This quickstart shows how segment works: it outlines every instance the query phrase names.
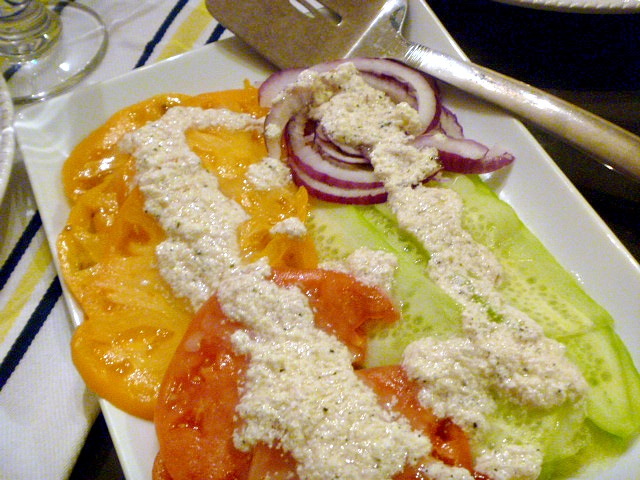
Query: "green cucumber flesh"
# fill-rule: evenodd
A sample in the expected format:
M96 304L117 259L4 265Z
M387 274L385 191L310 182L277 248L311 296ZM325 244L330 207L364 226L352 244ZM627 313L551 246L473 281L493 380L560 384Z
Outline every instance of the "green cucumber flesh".
M367 362L367 367L399 363L405 347L412 341L426 335L449 335L460 330L460 307L433 282L428 277L426 270L427 254L419 245L376 212L375 207L358 207L319 203L312 210L309 225L322 261L343 259L361 247L393 253L398 261L393 297L399 300L403 320L390 327L374 329L370 334Z
M477 241L489 247L502 263L505 275L500 289L505 298L540 324L547 335L566 345L568 355L582 371L590 386L588 402L588 417L598 426L611 434L623 437L636 434L640 429L640 376L625 346L612 328L614 321L604 309L586 294L576 279L566 271L521 221L513 209L499 198L482 180L475 176L455 176L448 185L462 196L465 206L464 225Z
M587 421L579 410L560 407L543 412L525 412L523 408L510 404L499 408L495 418L495 441L526 435L537 438L544 449L546 472L573 468L577 451L589 452L589 458L599 457L599 449L588 439L599 436L614 445L615 437L628 438L640 430L640 376L628 352L612 328L613 318L585 293L575 278L564 269L520 220L515 212L476 176L453 176L445 185L459 193L465 204L463 224L476 240L490 248L503 264L504 277L499 289L507 300L537 321L548 336L566 344L568 356L580 367L591 388L587 403ZM426 267L430 254L411 237L400 229L387 206L347 206L318 202L312 210L309 226L315 240L321 261L343 259L360 247L392 252L399 261L392 296L400 303L403 319L397 325L372 330L370 337L367 366L398 363L407 344L420 337L434 335L447 336L460 332L460 307L429 278Z

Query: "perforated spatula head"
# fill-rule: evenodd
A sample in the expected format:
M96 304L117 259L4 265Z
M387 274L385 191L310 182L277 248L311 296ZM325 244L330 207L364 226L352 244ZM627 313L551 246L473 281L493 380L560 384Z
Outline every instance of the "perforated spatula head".
M206 0L207 9L217 20L279 68L305 67L326 61L349 57L356 53L363 54L366 47L372 55L381 55L393 42L386 41L377 45L375 39L379 37L396 37L406 13L406 0L241 0Z

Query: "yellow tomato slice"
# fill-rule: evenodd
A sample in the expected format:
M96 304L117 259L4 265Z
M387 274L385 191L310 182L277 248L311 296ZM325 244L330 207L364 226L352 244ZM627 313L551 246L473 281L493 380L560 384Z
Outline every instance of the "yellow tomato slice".
M76 331L72 341L72 359L88 386L100 396L133 415L151 418L162 378L169 362L193 315L188 302L176 298L160 276L156 268L155 248L164 238L164 233L155 219L144 212L144 197L134 185L135 165L131 156L119 150L118 143L123 135L161 117L168 109L178 105L208 108L224 108L261 117L268 111L259 106L256 89L248 84L242 89L191 96L173 94L156 96L118 112L77 146L65 163L62 174L65 191L73 205L67 224L58 239L59 260L66 283L86 315L84 322ZM305 221L308 211L308 198L305 190L292 185L285 188L263 191L255 190L244 178L248 166L261 160L266 154L263 137L255 132L232 132L222 129L187 131L189 145L203 160L203 166L216 174L222 191L242 205L252 218L240 229L239 240L247 262L266 255L274 267L314 268L318 262L311 237L297 239L269 232L276 223L293 215Z

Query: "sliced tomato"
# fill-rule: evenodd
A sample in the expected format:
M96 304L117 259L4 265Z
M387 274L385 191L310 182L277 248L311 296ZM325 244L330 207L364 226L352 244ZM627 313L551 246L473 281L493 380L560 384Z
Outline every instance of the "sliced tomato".
M238 387L247 359L234 353L229 336L241 326L225 317L216 300L212 298L200 310L190 324L169 366L160 390L154 419L160 444L158 478L197 478L202 479L247 478L251 467L254 478L261 478L259 472L269 470L274 478L291 464L291 458L278 450L265 447L258 449L253 466L251 466L251 454L240 452L233 446L232 434L236 426L234 416L239 397ZM373 321L395 321L399 315L389 298L375 288L366 286L347 274L322 270L281 270L274 270L274 281L282 286L299 285L309 297L318 327L334 333L354 351L358 351L363 359L366 348L366 326Z
M239 452L233 445L233 432L237 427L235 409L240 397L239 388L248 360L234 352L230 337L241 325L226 318L213 297L200 310L189 327L169 367L161 388L155 418L160 450L154 469L154 480L209 479L296 479L296 464L291 455L275 447L260 444L251 453ZM389 299L377 289L363 285L352 277L343 273L320 270L275 270L273 280L281 286L297 285L309 296L318 327L327 329L342 339L356 339L355 343L347 341L348 345L357 347L363 354L366 349L366 326L370 321L391 321L398 316ZM409 380L400 366L390 366L357 371L360 376L379 396L381 404L406 416L413 428L421 430L431 437L434 448L432 455L448 464L472 469L472 461L468 439L461 429L448 420L440 420L418 403L418 384ZM425 478L418 468L408 468L394 479Z
M357 372L361 379L375 391L382 404L387 408L397 412L406 417L413 428L426 434L430 437L433 447L432 456L451 466L461 467L473 472L473 461L468 437L463 430L449 419L439 419L432 412L421 405L418 398L419 388L418 383L410 380L400 365L364 369ZM407 468L403 473L395 477L395 480L417 478L418 468Z
M252 455L238 450L233 445L233 432L236 426L235 408L239 400L239 387L247 362L246 358L235 353L230 340L230 335L242 326L225 318L214 296L201 308L192 321L168 368L160 390L154 419L160 447L159 472L173 480L192 479L238 479L247 477Z
M160 455L158 454L155 459L152 470L152 480L172 480L170 475L165 466L164 461Z
M380 322L393 323L399 319L399 312L388 296L378 289L361 283L352 276L341 272L318 269L309 270L287 269L274 269L273 281L282 286L297 285L309 297L311 306L314 311L316 327L334 335L351 350L355 357L354 366L363 366L366 353L368 328Z
M273 480L297 480L296 467L297 465L295 459L287 452L279 448L270 446L263 444L259 444L253 450L252 462L247 480L262 480L266 479Z

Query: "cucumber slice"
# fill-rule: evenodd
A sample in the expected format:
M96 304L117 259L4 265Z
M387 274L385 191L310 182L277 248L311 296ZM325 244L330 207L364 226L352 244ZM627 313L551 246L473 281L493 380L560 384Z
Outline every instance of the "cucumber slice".
M460 333L460 307L430 279L426 270L429 254L409 235L405 234L399 229L392 213L386 205L363 207L337 205L317 202L312 210L308 226L313 235L321 261L343 259L358 248L365 246L371 249L382 250L395 254L398 260L394 297L401 302L403 321L393 326L374 330L370 335L367 366L399 363L405 347L413 340L428 335L450 335ZM570 407L561 407L548 411L532 411L504 401L491 420L493 428L490 438L484 439L483 444L537 440L544 450L545 460L556 461L573 455L584 446L588 437L584 432L584 411Z
M600 327L613 325L613 319L604 309L586 294L576 279L561 266L538 239L528 230L511 207L500 199L478 176L453 176L451 181L445 184L461 195L465 205L463 224L476 240L490 248L504 266L504 279L499 289L508 301L535 320L543 327L546 335L553 338L584 333Z
M590 442L590 434L584 421L585 417L584 409L568 404L549 410L528 409L511 403L499 402L497 411L490 419L492 430L488 436L482 440L484 445L498 445L503 443L516 444L537 444L543 451L545 462L554 462L574 456Z
M461 195L465 204L464 226L478 242L488 246L499 259L504 268L504 279L499 289L511 304L525 312L542 325L546 335L565 344L569 356L581 369L591 388L588 401L588 416L597 426L614 435L626 437L640 431L640 376L625 346L612 329L613 319L604 309L586 294L576 279L563 268L521 221L513 209L499 198L478 176L455 176L445 184Z
M313 236L321 261L343 259L361 246L393 253L398 261L393 296L400 304L403 320L390 327L377 328L370 332L367 367L400 363L403 349L415 339L428 335L450 335L461 330L460 307L431 280L426 272L426 263L429 257L422 247L402 232L390 221L373 207L344 206L319 202L312 209L308 225Z
M492 420L493 430L483 444L520 438L536 439L542 447L545 458L544 474L551 478L557 470L574 471L587 451L591 459L602 456L604 449L589 439L598 437L601 444L616 444L615 438L629 438L640 430L640 376L628 352L612 328L613 318L584 292L577 280L562 267L535 236L527 229L510 206L501 200L476 176L454 175L441 184L458 192L465 203L464 226L477 241L489 247L503 264L504 277L499 289L509 302L536 320L549 336L565 344L569 356L580 368L591 387L587 403L588 422L582 409L570 406L544 411L530 411L509 403L502 404ZM312 209L310 224L322 260L342 259L361 246L395 253L399 264L393 296L402 304L403 321L392 327L378 329L372 332L369 348L368 366L398 363L406 345L417 338L430 335L451 335L460 332L460 307L430 280L426 268L430 254L409 235L400 231L394 216L386 205L362 207L320 203Z
M567 354L580 368L591 388L588 398L588 417L601 429L622 438L629 438L640 431L640 381L632 359L623 343L611 327L603 328L574 337L560 339L567 347Z

